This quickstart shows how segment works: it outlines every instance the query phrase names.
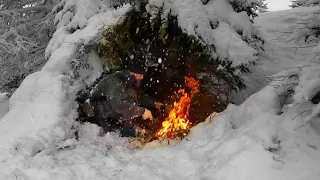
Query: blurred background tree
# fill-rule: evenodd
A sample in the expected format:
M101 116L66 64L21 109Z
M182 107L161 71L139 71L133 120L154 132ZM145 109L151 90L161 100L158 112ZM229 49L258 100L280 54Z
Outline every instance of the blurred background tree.
M52 9L60 0L1 0L0 3L0 78L0 91L11 91L19 86L24 77L29 74L40 69L46 61L44 55L45 49L55 29L53 22L53 18Z

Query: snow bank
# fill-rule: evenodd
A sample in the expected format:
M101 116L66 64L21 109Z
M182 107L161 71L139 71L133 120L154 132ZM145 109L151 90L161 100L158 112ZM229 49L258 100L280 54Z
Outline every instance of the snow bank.
M87 21L82 28L72 33L66 27L66 23L57 30L47 48L48 61L41 71L30 75L23 81L21 85L12 96L9 103L10 111L0 120L0 139L2 143L0 155L0 159L10 159L11 156L16 157L22 156L25 157L31 157L40 151L46 148L54 147L62 141L74 137L74 132L72 129L76 115L77 104L74 102L75 96L75 87L71 86L68 75L70 68L70 63L74 57L75 52L78 46L86 44L98 34L99 29L105 25L110 25L123 14L128 10L129 6L125 6L117 10L103 9L98 13L86 16ZM77 1L78 4L83 2ZM9 157L8 152L11 154Z
M302 119L292 120L296 112L296 107L291 107L281 115L276 115L275 110L279 108L277 94L273 87L267 87L253 96L239 107L231 105L222 113L208 117L206 121L194 127L188 137L178 144L172 145L150 145L141 150L130 149L127 143L128 139L120 138L112 132L101 137L98 126L88 123L83 125L79 125L78 140L72 139L66 140L58 146L45 149L37 153L34 157L16 160L15 165L9 164L13 161L4 161L0 166L3 173L0 177L4 179L15 179L16 177L35 180L46 179L50 180L85 179L188 179L223 179L230 180L237 179L242 180L251 178L260 180L305 179L315 180L319 178L320 152L319 148L320 144L319 135L314 127L308 126L309 136L304 129L295 130L291 124ZM233 122L241 121L241 126L234 126Z
M39 72L31 75L26 78L10 99L10 110L6 116L2 119L0 127L0 138L3 143L3 148L17 148L18 144L25 141L25 138L30 139L35 139L34 142L46 144L49 141L58 141L56 140L67 138L63 132L62 127L68 129L72 123L72 121L68 122L68 118L73 118L74 111L71 107L70 101L66 94L65 84L67 79L63 75L53 76L51 74L43 72ZM16 151L20 151L22 149L15 149ZM69 112L64 110L69 110ZM39 140L43 142L38 142Z
M316 121L318 115L320 111L320 105L311 105L310 101L320 90L319 72L320 68L318 61L319 51L316 30L310 28L317 28L319 24L319 7L302 7L300 8L295 8L291 10L286 10L275 13L267 13L263 15L264 21L275 21L279 24L273 27L275 34L278 34L278 37L273 37L272 41L281 43L284 46L289 46L287 52L291 52L293 54L292 58L299 60L294 66L272 76L273 82L272 84L277 87L278 94L286 99L285 103L289 103L293 106L299 106L303 107L305 104L309 104L309 108L302 112L305 117L301 122L300 125L304 125L305 122Z

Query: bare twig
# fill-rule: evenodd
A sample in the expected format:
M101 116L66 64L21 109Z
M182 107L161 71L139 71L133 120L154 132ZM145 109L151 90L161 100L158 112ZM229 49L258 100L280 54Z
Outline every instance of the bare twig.
M299 114L295 116L292 120L296 119L297 117L304 113L312 111L313 110L306 110L299 113Z
M307 48L316 47L318 45L311 45L309 46L305 46L291 47L287 47L290 48L300 48L298 49L303 48Z

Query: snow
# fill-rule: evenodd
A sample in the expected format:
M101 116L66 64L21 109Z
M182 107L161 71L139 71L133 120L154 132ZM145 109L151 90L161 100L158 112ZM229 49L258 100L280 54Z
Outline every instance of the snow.
M204 43L208 45L211 45L213 40L212 37L212 29L210 23L216 24L214 23L216 22L210 22L210 18L209 17L205 11L204 6L201 1L185 0L173 0L175 1L168 0L170 1L165 1L164 5L164 9L163 11L164 17L167 17L170 13L175 16L177 16L179 26L188 34L195 37L201 36L198 39Z
M276 0L266 0L266 1L268 8L269 11L277 11L286 9L290 9L289 5L290 5L293 3L289 0L280 0L282 1Z
M249 17L246 12L234 12L233 8L229 2L225 0L216 0L214 1L210 1L206 6L206 11L209 15L213 17L217 17L220 21L227 23L237 31L242 33L243 37L251 39L252 24Z
M257 51L247 45L242 38L248 39L252 39L252 24L248 15L244 12L236 13L228 0L218 0L210 1L206 4L204 4L198 0L167 0L165 1L149 1L147 8L148 12L154 15L158 13L160 7L163 5L163 11L162 15L165 20L169 14L177 17L179 26L189 35L193 36L207 47L213 58L219 58L223 61L230 61L232 66L235 67L252 62L256 62L256 57ZM248 5L257 1L248 1ZM217 48L218 50L216 53L213 47ZM236 32L241 32L242 36L241 36ZM225 39L226 37L230 38Z
M308 66L299 65L304 54L313 50L307 49L296 51L280 38L272 42L279 34L276 30L283 30L290 26L290 18L297 10L267 13L256 21L255 28L260 29L267 41L264 47L265 51L259 55L260 61L252 70L254 74L246 77L248 81L252 80L255 93L238 106L230 104L224 112L218 114L212 113L205 121L192 128L190 133L182 142L165 140L151 142L142 148L135 142L141 149L134 149L132 139L119 137L117 133L102 134L98 125L87 123L82 124L75 122L77 105L73 100L77 87L69 82L70 63L76 61L74 55L80 45L88 43L95 37L101 27L110 25L131 7L127 5L118 10L103 9L89 17L84 12L85 22L80 23L83 27L74 32L69 31L67 22L57 30L47 49L48 62L42 70L27 77L9 100L1 93L0 98L0 115L4 115L0 120L0 141L2 142L0 150L0 179L11 180L22 179L45 180L132 179L179 179L196 180L211 179L242 180L253 179L266 180L299 179L318 180L320 176L320 118L316 115L320 108L308 101L318 75L316 69L307 74ZM240 37L227 22L220 22L216 31L210 31L211 35L222 35L225 39L214 38L215 44L219 41L218 52L228 57L245 56L243 51L252 51L243 44ZM102 67L95 52L90 52L88 63L95 73L90 74L84 70L80 72L83 81L89 84L101 74ZM282 90L276 87L292 81L302 82L295 88L300 98L296 98L296 104L286 103L279 94ZM300 74L298 78L289 78L285 81L278 82L277 79L290 76ZM194 21L184 27L191 27L190 32L206 32L199 29L192 29ZM210 22L209 18L198 23L206 26ZM273 82L263 81L268 75ZM312 80L310 85L307 80Z
M9 98L7 98L5 93L0 93L0 120L1 122L1 118L9 111Z
M39 72L28 76L17 90L12 96L9 103L10 110L5 117L1 120L0 132L3 148L12 146L11 144L17 142L11 142L28 134L28 138L33 138L37 139L40 134L45 142L47 138L53 139L63 137L63 133L59 133L60 129L54 126L60 121L63 121L67 116L63 110L64 109L69 109L70 105L64 92L63 85L66 81L65 77L61 76L55 77L47 73ZM50 130L45 127L53 127Z
M76 112L77 106L74 101L75 87L70 86L67 74L70 69L69 63L72 59L75 53L78 44L86 44L96 35L101 27L110 24L124 13L129 7L128 5L116 10L110 10L96 14L88 19L87 26L73 33L68 32L64 26L58 29L52 39L47 48L47 55L49 59L47 63L41 71L30 75L23 81L21 85L11 97L9 101L9 112L0 120L0 139L2 143L0 151L0 158L2 162L6 162L8 158L13 157L19 158L20 156L26 158L32 157L40 151L57 146L57 144L74 136L73 124L76 117ZM4 180L9 178L0 178Z
M87 22L88 23L90 18L96 14L100 12L105 11L108 9L108 3L101 3L101 0L90 0L92 1L84 0L62 0L59 4L58 6L63 6L63 10L62 10L56 14L55 19L55 25L56 23L58 28L65 26L70 30L79 28L82 29L87 26Z
M241 76L246 84L251 84L246 89L241 91L234 96L234 101L237 105L241 103L252 94L262 89L262 88L270 83L270 77L281 76L283 75L276 73L286 73L282 70L292 70L300 72L299 67L303 67L307 65L303 63L307 60L307 55L312 54L312 48L306 48L296 49L297 45L292 42L287 41L292 34L290 28L295 21L302 17L310 11L314 11L314 8L296 8L289 10L285 10L274 12L268 12L260 14L255 20L252 28L255 29L266 42L263 47L264 51L259 51L258 60L255 66L249 67L251 74L242 74Z
M310 101L319 91L320 82L319 79L320 76L319 71L320 67L318 61L319 50L318 45L317 36L313 30L307 29L314 26L319 23L318 19L319 7L308 8L297 8L280 12L282 16L279 19L286 22L286 27L282 26L283 30L278 29L279 35L278 39L287 40L280 43L286 42L282 45L292 46L289 48L295 49L294 58L300 61L290 69L282 72L281 79L282 83L280 83L279 89L282 89L284 94L289 91L292 91L292 97L290 97L292 105L302 106ZM303 114L308 115L301 122L309 122L319 115L320 109L318 105L313 105Z
M247 45L241 38L228 24L221 22L218 27L218 28L214 30L213 34L215 45L217 52L218 56L222 58L226 58L232 62L232 66L234 67L239 66L243 64L248 64L251 62L257 61L255 60L258 59L254 56L257 52L257 51Z
M277 106L277 95L272 87L267 87L250 98L240 106L231 105L222 113L210 117L204 122L193 128L189 136L180 143L172 145L166 145L168 141L151 143L141 150L131 149L125 138L119 138L114 132L101 136L99 128L92 124L79 125L79 140L69 139L55 147L42 150L32 157L16 160L14 165L8 160L1 164L1 168L5 169L3 179L13 179L17 176L32 179L111 179L191 179L262 179L304 179L317 180L320 175L318 168L320 160L320 152L318 148L320 144L319 134L312 126L308 127L309 136L304 129L293 130L291 125L295 107L290 108L287 112L280 116L275 113ZM232 122L237 122L238 120L242 121L237 127L232 126ZM7 171L8 167L12 167L11 171Z

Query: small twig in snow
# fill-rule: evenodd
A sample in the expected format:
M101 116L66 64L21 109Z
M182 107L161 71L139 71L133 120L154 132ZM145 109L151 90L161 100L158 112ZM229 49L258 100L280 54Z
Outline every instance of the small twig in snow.
M303 111L294 117L292 120L296 119L297 117L304 113L312 111L313 110L306 110L304 111Z

